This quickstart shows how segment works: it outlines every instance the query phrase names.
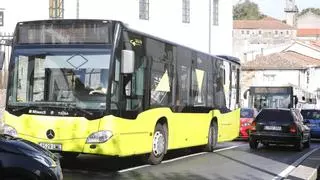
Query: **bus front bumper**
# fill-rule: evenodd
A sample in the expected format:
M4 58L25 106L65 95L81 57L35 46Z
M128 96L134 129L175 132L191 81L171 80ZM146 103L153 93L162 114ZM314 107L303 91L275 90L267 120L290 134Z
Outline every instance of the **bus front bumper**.
M108 141L101 143L87 143L87 138L68 139L62 140L54 140L42 139L19 134L18 137L21 138L25 139L34 143L38 144L44 148L54 152L71 152L78 153L93 154L100 155L115 156L119 156L120 154L119 149L116 142L116 138L115 136L111 137Z

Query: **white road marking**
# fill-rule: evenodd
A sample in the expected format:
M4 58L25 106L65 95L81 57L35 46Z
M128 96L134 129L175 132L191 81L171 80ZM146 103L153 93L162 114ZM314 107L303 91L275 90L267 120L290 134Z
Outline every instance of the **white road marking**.
M184 156L168 160L164 161L162 161L162 165L163 164L176 161L181 160L183 159L192 157L204 154L207 154L209 152L199 152L201 153L197 153Z
M218 152L232 149L236 148L240 146L243 146L244 144L241 145L233 146L225 148L218 149L213 151L214 152Z
M176 161L192 157L201 155L209 153L207 152L199 152L201 153L197 153L193 154L180 157L164 161L161 162L161 164L163 164ZM122 173L135 170L138 169L139 169L151 166L152 165L141 165L143 166L139 166L126 169L120 170L119 169L118 173ZM225 148L218 149L213 151L214 152L219 152L232 149L239 147L239 146L243 146L244 144L241 145L233 146Z
M118 173L122 173L135 170L138 169L139 169L151 166L152 165L141 165L143 166L139 166L125 169L117 171Z
M316 148L311 151L310 151L302 156L280 173L275 177L274 176L273 180L276 180L284 178L288 176L290 172L291 172L303 161L314 152L320 149L320 147L318 148Z

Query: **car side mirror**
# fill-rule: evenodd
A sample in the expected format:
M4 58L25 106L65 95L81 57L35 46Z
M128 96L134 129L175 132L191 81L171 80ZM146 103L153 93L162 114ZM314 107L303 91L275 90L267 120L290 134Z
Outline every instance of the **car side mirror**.
M135 60L135 52L132 50L122 50L121 55L121 73L128 74L130 74L134 72Z

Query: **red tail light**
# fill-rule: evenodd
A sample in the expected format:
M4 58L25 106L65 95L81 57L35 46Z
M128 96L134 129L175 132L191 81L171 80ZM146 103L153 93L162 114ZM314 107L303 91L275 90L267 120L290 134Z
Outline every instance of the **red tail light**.
M251 131L256 131L256 122L254 120L251 124Z
M291 132L289 133L296 133L297 132L297 128L296 124L292 124L290 127L289 131Z

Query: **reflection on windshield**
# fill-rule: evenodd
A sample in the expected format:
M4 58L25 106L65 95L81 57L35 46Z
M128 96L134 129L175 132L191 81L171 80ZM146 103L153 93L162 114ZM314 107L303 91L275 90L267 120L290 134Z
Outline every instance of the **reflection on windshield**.
M55 55L50 54L28 55L17 55L15 58L15 63L13 69L13 76L11 80L9 92L9 105L22 105L27 103L34 104L62 104L76 104L78 108L89 109L105 109L105 107L109 69L110 55L108 54L96 53L76 53L72 54L63 54Z
M283 94L263 94L261 95L257 95L253 96L254 108L260 109L265 108L290 108L291 106L291 104L290 95Z

